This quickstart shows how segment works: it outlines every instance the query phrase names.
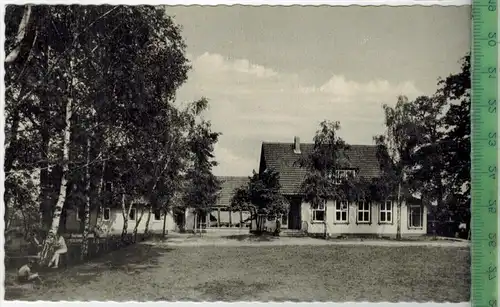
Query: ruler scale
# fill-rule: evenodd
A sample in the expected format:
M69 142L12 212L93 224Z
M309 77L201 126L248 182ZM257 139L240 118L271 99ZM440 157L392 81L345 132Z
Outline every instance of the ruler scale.
M498 307L498 261L499 179L498 144L500 139L498 128L499 124L498 83L498 45L500 41L498 26L498 13L497 0L472 0L473 18L473 42L471 58L472 72L472 91L471 122L472 126L471 141L471 180L472 184L471 199L472 260L471 265L472 278L471 293L472 307Z

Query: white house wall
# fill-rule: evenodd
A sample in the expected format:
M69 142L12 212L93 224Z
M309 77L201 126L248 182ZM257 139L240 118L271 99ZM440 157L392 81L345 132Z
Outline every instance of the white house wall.
M109 220L103 220L103 215L101 212L99 224L105 234L116 235L121 234L123 229L124 221L121 208L110 208L110 216ZM162 215L159 220L155 220L154 214L152 212L149 224L149 231L153 233L161 233L163 230L163 222L166 218L166 224L165 226L167 231L171 231L175 230L175 223L171 212L168 212L166 216ZM80 229L80 222L77 218L77 210L68 210L66 218L66 230L72 232L78 232ZM136 220L128 220L127 232L132 233L141 214L140 208L136 213ZM144 232L147 220L147 216L148 212L144 210L144 214L138 226L138 232L140 233ZM93 211L90 216L91 220L91 227L96 226L97 212Z
M357 223L357 203L353 202L349 204L348 216L348 223L338 223L334 221L335 209L335 201L328 201L326 207L326 223L322 222L312 221L312 211L308 203L302 203L301 211L302 229L308 233L315 234L324 234L326 224L328 234L333 237L345 234L373 234L383 236L395 236L397 233L397 205L393 203L392 218L392 223L387 224L379 223L379 203L372 203L371 212L371 223L366 224L362 223ZM408 208L404 203L401 208L401 232L402 236L423 235L427 234L427 208L423 205L422 220L422 228L410 228L408 221Z

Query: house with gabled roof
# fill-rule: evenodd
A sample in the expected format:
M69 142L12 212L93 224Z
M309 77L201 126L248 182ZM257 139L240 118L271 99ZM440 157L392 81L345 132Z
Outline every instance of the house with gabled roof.
M391 201L378 202L374 201L361 201L351 202L334 200L313 206L305 201L301 192L301 186L308 170L299 165L300 158L311 153L315 144L301 144L299 138L295 137L293 143L282 143L262 142L259 170L261 173L266 169L273 169L279 172L282 192L289 201L289 212L281 217L281 228L313 235L327 235L331 237L336 237L346 235L371 235L393 237L397 232L397 206L395 202ZM373 145L351 145L346 152L349 161L345 168L337 171L337 176L342 177L349 175L372 179L382 175L377 156L377 147ZM428 208L418 199L413 198L404 202L401 208L401 236L425 235L427 231L427 214Z

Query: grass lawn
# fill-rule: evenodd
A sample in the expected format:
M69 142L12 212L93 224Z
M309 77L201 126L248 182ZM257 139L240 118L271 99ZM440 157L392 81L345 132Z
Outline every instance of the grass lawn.
M178 247L172 248L139 244L115 252L83 265L44 274L45 284L38 289L22 289L13 285L7 269L5 300L112 300L117 301L188 300L303 301L392 301L416 301L457 302L468 301L470 297L470 258L468 248L408 246L402 247L349 246L309 246L203 247Z

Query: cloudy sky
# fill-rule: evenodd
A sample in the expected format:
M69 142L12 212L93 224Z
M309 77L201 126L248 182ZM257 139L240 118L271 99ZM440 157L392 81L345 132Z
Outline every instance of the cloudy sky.
M260 146L263 141L293 142L293 136L299 136L302 142L311 142L320 122L324 120L341 121L340 135L350 144L372 144L372 136L383 132L382 104L394 104L401 93L410 97L432 94L436 89L437 79L459 70L459 59L470 49L470 7L252 7L235 6L229 7L170 7L166 10L182 28L192 68L187 82L178 92L178 100L188 102L204 96L209 99L211 105L205 117L211 120L214 130L223 133L215 149L216 158L220 165L213 171L218 175L247 176L258 167Z

